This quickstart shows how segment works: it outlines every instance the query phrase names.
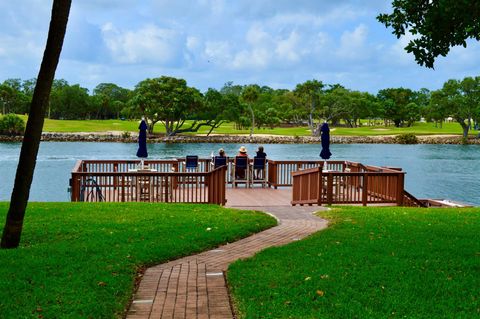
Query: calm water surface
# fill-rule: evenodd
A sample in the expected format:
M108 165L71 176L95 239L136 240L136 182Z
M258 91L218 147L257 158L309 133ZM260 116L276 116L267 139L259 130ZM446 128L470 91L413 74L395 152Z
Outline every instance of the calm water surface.
M406 189L419 198L445 198L480 205L480 145L399 145L377 144L331 145L332 160L347 160L361 162L366 164L402 167L406 173ZM71 171L76 161L82 159L135 159L137 145L133 143L63 142L42 142L38 158L30 197L31 201L69 201L67 190ZM241 144L148 144L149 159L169 159L197 153L201 157L209 157L212 150L216 152L220 147L224 148L229 156L234 156ZM0 201L5 201L10 199L21 143L0 143ZM291 160L299 159L310 160L319 159L320 146L308 144L290 145L273 144L264 146L269 158ZM258 145L246 144L247 149L253 154Z

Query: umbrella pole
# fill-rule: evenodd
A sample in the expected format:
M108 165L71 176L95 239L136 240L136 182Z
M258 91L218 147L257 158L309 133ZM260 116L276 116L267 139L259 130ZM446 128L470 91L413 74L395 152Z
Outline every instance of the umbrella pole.
M144 160L145 159L141 158L140 169L144 169Z

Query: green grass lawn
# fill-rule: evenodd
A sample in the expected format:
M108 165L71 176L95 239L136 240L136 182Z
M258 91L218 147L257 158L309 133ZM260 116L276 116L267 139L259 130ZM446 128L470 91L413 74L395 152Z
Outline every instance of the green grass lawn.
M364 126L355 128L341 127L331 127L331 134L334 136L368 136L395 135L405 133L413 133L417 135L462 135L462 130L459 124L455 123L443 123L443 128L435 127L435 124L431 123L422 123L418 122L411 127L406 127L398 128L391 126L387 127L383 126ZM306 127L291 127L285 128L279 127L272 129L267 128L255 129L255 134L285 135L288 136L311 136L310 128ZM233 123L225 123L220 127L212 132L215 134L249 134L250 130L249 129L241 130L234 129ZM198 133L206 134L210 130L206 128L202 128ZM477 135L478 131L470 131L470 135Z
M332 221L328 229L317 233L304 240L283 247L268 249L252 258L234 263L229 267L228 278L235 302L243 318L480 318L480 209L425 209L403 208L370 208L348 207L320 213Z
M463 131L458 123L443 123L443 128L437 127L432 123L422 123L418 122L411 127L396 128L392 126L387 127L381 126L364 126L356 128L336 127L332 127L332 135L343 136L358 136L393 135L405 133L413 133L417 135L430 135L443 134L448 135L452 134L461 135ZM124 120L57 120L45 119L44 132L88 132L123 131L138 132L138 121ZM306 127L289 127L287 128L279 127L272 129L267 128L255 129L255 134L285 135L288 136L310 136L310 130ZM235 130L233 122L226 122L220 127L214 130L212 134L249 134L250 129L240 130ZM157 123L154 128L154 133L165 133L165 129L161 123ZM208 134L209 128L204 127L199 130L198 134ZM477 135L479 131L470 131L470 135ZM25 121L27 116L21 116Z
M12 250L0 250L0 318L103 318L122 317L133 291L137 272L144 267L205 250L235 240L271 226L277 222L271 217L260 213L227 209L212 205L128 203L109 204L77 203L29 203L20 248ZM0 203L0 220L4 221L8 203Z

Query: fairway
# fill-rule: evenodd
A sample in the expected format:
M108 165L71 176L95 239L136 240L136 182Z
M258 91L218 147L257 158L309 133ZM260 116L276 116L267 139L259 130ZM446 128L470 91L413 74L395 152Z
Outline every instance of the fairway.
M331 132L332 136L370 136L393 135L407 133L412 133L418 135L462 135L462 130L459 124L453 122L447 123L443 123L442 127L437 126L433 123L423 123L417 122L413 126L397 128L393 126L386 127L381 125L372 126L368 126L364 122L364 126L355 128L341 127L331 127ZM125 132L138 132L139 121L134 120L59 120L45 119L43 132L106 132L110 131ZM311 132L307 126L301 126L297 127L277 127L272 129L268 128L255 129L254 134L294 136L311 136ZM249 128L239 130L235 128L233 122L225 122L218 128L213 130L212 134L249 134ZM154 128L154 133L161 134L165 134L165 128L161 123L157 123ZM202 127L197 133L184 133L189 135L200 134L206 134L211 130L207 127ZM469 135L477 135L478 131L471 130ZM26 122L27 116L21 116ZM185 125L188 125L191 121L187 121Z

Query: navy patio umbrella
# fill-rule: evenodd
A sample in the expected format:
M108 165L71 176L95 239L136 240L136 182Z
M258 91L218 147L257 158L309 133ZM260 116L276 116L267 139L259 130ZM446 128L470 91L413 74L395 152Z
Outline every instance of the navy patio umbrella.
M322 124L321 129L321 141L322 149L320 155L322 159L326 160L330 158L332 154L329 149L330 143L330 137L329 133L330 131L327 123L326 122Z
M143 169L143 159L148 157L147 146L146 141L147 135L147 131L148 127L144 118L142 118L142 120L139 126L139 133L138 142L139 146L137 152L137 157L141 158L141 166Z

